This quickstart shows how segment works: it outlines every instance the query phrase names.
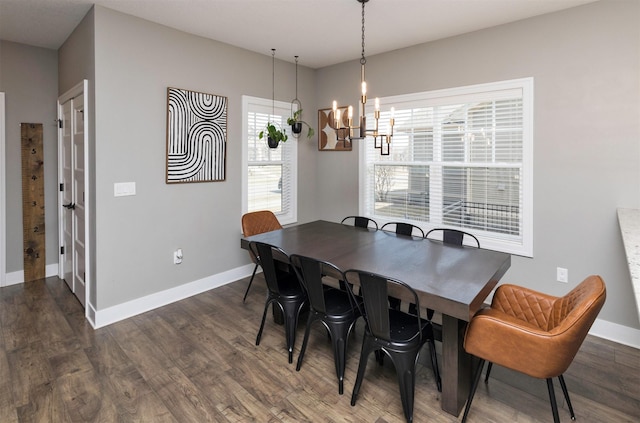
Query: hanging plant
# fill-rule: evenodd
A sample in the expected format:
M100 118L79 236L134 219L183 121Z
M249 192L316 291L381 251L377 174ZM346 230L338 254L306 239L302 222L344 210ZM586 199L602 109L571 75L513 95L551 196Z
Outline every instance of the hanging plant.
M259 133L259 139L267 138L267 141L270 148L277 148L280 142L286 142L288 138L286 131L279 128L274 124L269 122L264 130Z
M296 98L293 99L291 103L292 116L287 119L287 124L291 126L293 135L296 139L302 131L303 125L306 125L308 128L307 137L310 138L314 135L314 129L308 123L301 120L302 110L302 106L300 101L297 97L298 91L298 57L296 54L295 59L295 90ZM294 108L296 111L294 112Z
M259 139L267 138L268 146L271 148L277 148L280 142L286 142L288 138L285 130L278 127L274 123L268 122L266 128L261 131L258 135ZM272 49L272 114L275 115L275 55L276 49Z
M303 125L306 125L308 129L307 133L307 137L310 138L314 135L315 131L308 123L300 119L302 113L302 109L298 109L298 110L294 112L292 116L287 119L287 124L291 126L293 134L300 134L302 131Z

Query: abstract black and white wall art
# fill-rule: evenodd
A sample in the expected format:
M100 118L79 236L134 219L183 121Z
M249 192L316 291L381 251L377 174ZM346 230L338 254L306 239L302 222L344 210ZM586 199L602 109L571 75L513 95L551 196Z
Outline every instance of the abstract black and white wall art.
M179 183L221 181L225 180L227 125L227 97L173 88L168 88L167 139L167 170L166 183Z

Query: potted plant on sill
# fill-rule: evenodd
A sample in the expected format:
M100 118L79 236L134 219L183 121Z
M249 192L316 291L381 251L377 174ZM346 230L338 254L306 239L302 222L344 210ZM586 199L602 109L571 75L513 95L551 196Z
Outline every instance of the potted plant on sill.
M287 119L287 124L290 125L294 134L300 134L302 131L303 124L308 127L307 136L310 139L314 134L314 129L306 122L300 119L302 113L302 109L298 109L298 110L294 112L292 116Z
M288 138L286 130L282 130L278 128L275 124L269 122L264 130L259 133L259 139L267 138L267 143L270 148L277 148L280 142L286 142Z

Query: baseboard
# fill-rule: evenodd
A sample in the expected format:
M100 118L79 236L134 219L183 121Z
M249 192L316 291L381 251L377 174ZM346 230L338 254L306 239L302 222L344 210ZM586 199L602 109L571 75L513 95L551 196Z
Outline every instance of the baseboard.
M14 272L8 273L7 272L5 280L5 285L3 286L8 286L17 284L24 283L24 270ZM54 263L52 264L46 265L45 270L45 277L58 276L58 263Z
M95 310L91 307L87 317L89 321L95 329L106 326L125 319L172 303L227 284L251 275L255 264L249 264L198 280L173 288L100 310Z
M640 330L626 326L610 322L600 319L596 319L589 332L589 334L594 336L612 341L638 349L640 349Z
M92 326L96 329L183 299L226 284L251 275L254 264L249 264L195 281L164 291L156 293L102 310L96 310L89 304L87 318ZM640 349L640 330L600 319L597 318L588 334L635 348ZM6 274L6 286L24 283L24 274L22 270ZM46 277L58 275L58 263L46 265Z

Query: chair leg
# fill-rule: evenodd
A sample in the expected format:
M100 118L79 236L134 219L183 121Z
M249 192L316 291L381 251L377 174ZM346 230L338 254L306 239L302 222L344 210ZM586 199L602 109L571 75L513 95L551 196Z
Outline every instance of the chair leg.
M461 423L465 423L468 416L469 411L481 376L482 370L484 366L485 360L480 359L473 382L469 395Z
M491 372L493 363L491 362L488 363L488 364L486 373L484 382L487 384L489 380L490 372Z
M436 381L437 389L440 392L442 392L442 386L441 377L439 371L437 359L437 355L434 341L430 339L429 344L429 348L431 357L431 361L432 367Z
M291 363L293 362L293 352L295 341L295 337L296 333L298 316L301 309L304 303L300 304L283 304L283 312L285 320L285 331L286 341L288 353L288 362Z
M558 412L557 405L554 388L553 386L553 382L552 378L546 378L549 395L553 415L554 423L558 423L560 422Z
M310 309L309 314L309 318L308 316L303 342L299 356L297 362L296 371L300 370L308 341L310 333L311 326L314 320L314 314Z
M410 423L413 421L413 417L415 382L415 367L416 357L418 352L416 351L413 355L406 352L399 354L391 354L391 358L394 364L397 374L400 391L401 400L403 407L403 411L407 422Z
M258 334L257 333L256 344L257 347L260 343L261 337L264 327L266 319L267 312L270 304L275 300L271 299L268 299L265 305L265 306L261 323Z
M250 289L254 278L256 273L259 266L256 262L251 278L245 292L243 299L243 303L245 303L247 295L248 295Z
M576 420L573 408L570 399L569 395L563 375L559 375L558 378L560 382L561 387L570 412L571 418L572 420Z
M339 394L342 395L344 390L344 377L346 358L346 349L349 333L355 322L340 322L342 323L329 325L331 329L331 335L336 373L339 385Z
M355 406L357 398L363 379L367 364L368 358L370 354L374 347L373 343L369 336L365 333L363 341L357 375L353 390L352 392L351 405Z

